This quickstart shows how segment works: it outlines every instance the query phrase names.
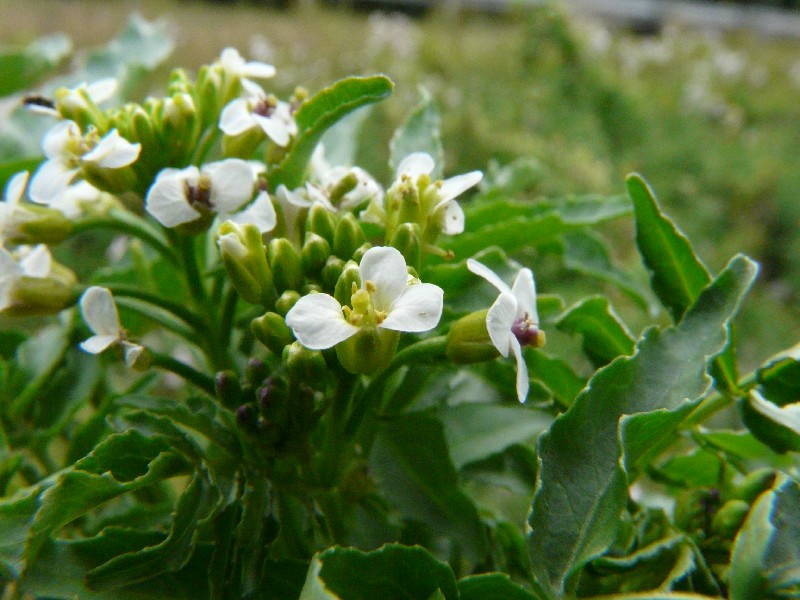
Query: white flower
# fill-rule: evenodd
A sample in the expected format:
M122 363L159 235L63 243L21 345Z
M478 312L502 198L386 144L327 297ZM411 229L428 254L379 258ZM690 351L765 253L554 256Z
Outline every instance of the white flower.
M173 227L194 221L209 213L215 213L224 219L229 218L238 222L253 222L263 231L270 231L276 225L274 208L265 192L261 193L253 204L234 216L252 197L255 183L255 174L250 164L240 159L227 159L207 164L200 169L194 166L183 169L166 169L160 172L146 197L146 210L165 227Z
M296 235L297 220L303 210L310 209L314 204L319 203L323 205L327 210L334 212L335 210L325 194L316 186L307 182L305 187L291 191L282 184L276 189L275 196L283 214L286 228L285 237L292 241L300 241L295 239Z
M43 149L47 160L39 167L32 180L29 193L32 200L39 203L48 204L67 188L80 171L82 165L89 164L98 168L115 169L125 167L136 161L142 146L137 143L131 143L120 136L115 128L99 140L95 131L84 136L74 121L65 120L58 123L47 133L43 141Z
M116 305L110 291L104 287L94 286L87 289L81 297L80 302L80 309L84 320L95 335L80 343L81 349L92 354L99 354L114 344L120 344L123 350L126 364L131 368L145 350L143 346L130 342L121 326Z
M275 76L276 70L274 66L261 62L246 62L235 48L228 47L222 50L219 61L224 72L228 75L240 79L243 88L249 93L255 95L263 92L260 87L248 78L265 79Z
M300 343L308 348L318 350L330 348L354 336L364 327L373 327L402 332L422 332L434 328L440 320L443 307L443 290L435 285L410 281L405 260L399 251L391 247L374 247L365 253L359 266L361 288L352 295L352 307L342 307L336 299L327 294L313 294L302 297L286 315L286 321Z
M220 116L219 126L223 133L230 136L235 136L243 133L253 128L259 128L277 145L283 147L287 146L293 136L297 135L298 129L289 104L278 100L271 96L266 98L263 94L257 94L247 99L242 98L234 100L225 106Z
M323 145L319 144L312 155L311 162L311 176L325 192L327 196L336 207L341 210L346 210L357 207L367 201L383 206L383 189L373 177L362 168L355 166L332 166L326 159ZM345 182L346 178L350 179L347 186L348 190L334 199L331 195L337 193L337 186Z
M118 87L118 81L113 78L106 78L89 84L84 82L73 88L62 88L56 91L56 98L60 107L73 111L90 109L92 105L97 105L112 98ZM26 101L26 107L31 111L61 118L61 113L53 106L53 102L44 98L44 102L38 101Z
M17 236L19 232L19 226L31 216L29 212L24 209L20 202L23 196L29 175L27 171L15 174L9 181L5 190L5 201L0 204L0 244Z
M467 266L469 270L485 279L500 291L500 295L488 311L486 319L487 330L494 346L505 357L513 352L517 363L517 374L516 389L520 403L525 401L529 388L529 380L526 363L522 353L522 346L529 345L536 347L544 344L544 334L539 329L539 321L537 309L535 284L532 271L526 268L521 269L516 276L512 289L508 287L496 274L483 264L473 259L467 259Z
M0 246L0 313L14 304L13 293L20 279L24 277L43 279L50 275L52 264L52 257L47 246L41 244L34 247L20 247L15 256Z
M49 207L60 211L63 215L69 218L75 218L80 216L85 212L85 208L92 205L98 205L104 197L110 200L111 196L93 186L85 180L81 180L68 186L66 189L55 197L48 203Z

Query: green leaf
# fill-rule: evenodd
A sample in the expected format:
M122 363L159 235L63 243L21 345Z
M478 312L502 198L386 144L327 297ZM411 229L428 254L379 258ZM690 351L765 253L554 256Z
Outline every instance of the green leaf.
M715 430L701 432L702 438L713 447L739 460L750 461L759 466L766 464L779 468L788 469L792 464L791 456L783 456L771 450L768 446L757 439L749 431Z
M664 306L670 311L674 321L677 323L711 279L709 272L694 252L689 241L669 218L662 213L652 190L640 175L634 174L629 176L626 181L628 192L634 205L636 229L636 242L644 263L651 273L651 286Z
M460 596L460 600L538 600L539 597L534 595L523 587L511 581L507 575L499 573L491 573L472 576L463 578L458 581L458 589Z
M431 176L434 180L443 178L444 172L444 150L442 144L440 131L441 127L441 116L437 105L427 90L420 88L422 98L420 103L412 112L405 121L395 132L390 143L390 168L394 173L404 158L415 152L423 152L428 154L433 158L435 166Z
M779 406L800 402L800 344L799 344L773 357L756 371L756 380L762 393L765 397Z
M634 356L621 358L598 371L568 411L556 419L549 431L540 436L538 445L540 461L539 479L528 521L530 526L529 551L534 575L555 599L574 591L577 575L586 562L603 553L615 539L620 517L627 500L627 472L650 449L671 435L673 430L709 390L710 382L706 372L708 358L718 354L726 347L729 322L756 276L756 264L739 255L700 296L677 327L663 331L651 327L639 341ZM620 439L624 454L620 458Z
M794 595L779 595L779 590L785 590L787 583L791 584L791 576L785 576L800 569L800 483L780 474L772 489L759 497L753 505L735 541L731 557L729 592L731 600L747 600L758 598L796 597L796 590Z
M466 232L458 236L441 240L442 247L452 251L460 258L470 257L483 249L496 244L508 252L523 248L539 246L551 242L566 233L591 225L595 225L630 213L630 201L622 196L607 197L592 195L583 197L571 197L548 200L540 200L535 203L523 203L503 201L483 203L479 202L465 208L466 222Z
M538 348L534 351L525 352L524 354L530 377L545 386L559 405L565 408L570 406L578 394L586 386L586 380L575 372L569 363L559 358L550 356Z
M352 77L341 80L332 86L321 91L301 105L295 116L298 128L298 134L285 158L273 170L269 175L270 184L274 190L282 184L291 189L301 186L307 165L313 152L326 130L349 113L358 108L383 99L391 93L394 84L385 75L372 77Z
M604 366L619 356L630 356L634 349L634 341L629 331L610 305L607 298L603 296L595 296L581 301L569 308L556 322L556 327L560 330L573 334L579 334L583 336L583 351L597 369Z
M447 600L457 600L459 596L454 575L449 566L437 560L423 548L403 546L398 544L389 544L372 552L363 552L353 549L333 548L314 556L299 600L373 600L377 598L401 598L411 600L426 600L439 589Z
M781 407L766 399L757 390L752 390L748 396L740 400L739 405L744 423L757 439L765 444L778 453L785 453L791 451L800 452L800 402L791 404Z
M0 53L0 97L8 95L21 90L30 89L44 76L54 71L72 50L71 40L65 34L55 34L38 39L22 49Z
M668 482L675 484L680 484L686 487L704 487L709 488L719 486L723 472L723 461L718 454L703 449L699 449L687 455L671 457L662 465L657 468L658 474Z
M554 418L543 412L522 407L492 404L474 403L442 408L438 413L441 420L454 466L459 470L468 463L485 458L502 451L513 444L529 442L548 427Z
M382 422L370 457L370 470L382 484L382 493L397 509L403 517L423 521L436 528L437 533L449 535L469 560L477 562L485 557L487 546L486 534L475 506L466 494L459 489L457 472L450 459L442 423L429 413L407 413Z

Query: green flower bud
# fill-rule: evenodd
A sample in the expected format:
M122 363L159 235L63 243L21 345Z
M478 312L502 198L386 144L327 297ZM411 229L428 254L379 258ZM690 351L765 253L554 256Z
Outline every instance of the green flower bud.
M218 240L223 263L233 286L244 300L252 304L270 304L275 296L273 287L272 274L266 256L266 251L258 227L252 224L239 225L227 220L220 228Z
M352 213L346 213L338 222L334 235L333 253L344 260L351 259L358 248L366 242L366 237L360 225Z
M270 422L282 427L286 426L288 409L288 384L284 378L276 377L271 377L256 391L256 395L262 416Z
M158 147L155 125L150 115L144 109L139 106L135 106L130 116L131 122L130 128L131 132L131 138L136 140L143 146L142 159L147 161L150 157L150 151Z
M49 277L39 277L23 276L8 280L5 284L1 314L16 317L23 317L56 314L74 302L75 298L73 287L77 281L73 272L61 265L53 264Z
M341 306L352 306L351 297L354 291L360 289L361 285L359 265L353 261L349 261L345 265L343 270L335 285L334 296Z
M389 243L389 245L399 250L404 257L407 264L417 270L419 269L421 258L421 234L419 225L415 223L402 223L395 231Z
M242 390L240 382L235 372L231 370L227 370L216 373L215 378L215 388L217 399L225 406L231 408L239 406L242 401Z
M283 363L289 376L290 384L298 385L302 383L314 387L320 387L327 374L327 366L321 351L309 350L296 341L284 348L283 355Z
M362 327L360 331L353 336L335 346L337 357L344 368L350 372L371 375L383 370L387 367L395 356L400 337L400 332L382 328L368 327Z
M353 253L352 260L360 264L361 260L363 256L372 246L369 242L365 242Z
M291 242L285 238L275 238L270 241L268 249L269 264L273 274L275 287L279 294L287 290L298 290L302 287L304 280L301 257Z
M322 282L325 290L334 290L338 280L344 269L345 262L334 255L328 257L325 265L322 270L321 275Z
M353 171L349 172L337 182L329 192L330 200L333 205L338 206L344 196L356 188L359 182L357 175Z
M304 273L309 277L316 277L321 271L330 255L330 245L324 238L312 232L306 232L305 239L301 252L301 260Z
M674 510L674 519L676 526L690 534L698 533L705 530L708 525L710 517L716 510L720 501L717 490L699 489L695 488L683 491L677 498Z
M712 519L710 528L711 533L725 539L733 539L741 527L749 511L750 505L743 500L735 500L728 500L716 513Z
M322 203L318 202L313 204L309 210L306 222L306 231L310 231L322 237L332 246L334 243L334 233L337 226L337 222L335 217Z
M262 316L255 319L251 322L251 330L257 339L275 354L282 355L285 347L293 342L295 338L291 330L286 324L282 316L273 312L267 312Z
M216 125L222 106L220 95L221 76L218 69L206 65L201 68L198 74L195 86L197 93L196 98L203 129L212 124Z
M137 189L138 178L134 167L130 166L119 168L106 168L90 163L83 163L81 169L81 174L85 180L99 189L110 193L119 195L129 191Z
M264 380L269 376L269 368L262 360L255 358L251 358L246 364L244 373L246 381L253 386L261 385Z
M33 245L41 243L48 244L58 244L69 236L73 228L73 223L58 210L29 203L25 203L16 207L8 218L4 228L5 237L11 244L26 244Z
M447 358L454 363L463 364L468 364L488 361L497 358L500 354L492 342L486 326L487 310L474 312L453 323L448 334L446 353Z
M288 290L283 292L276 302L275 307L276 312L284 318L289 311L300 298L301 294L294 290Z
M741 482L735 484L731 494L734 498L743 500L749 504L753 502L763 492L770 488L774 483L776 475L775 469L767 468L762 468L749 473Z
M251 128L240 134L233 136L225 135L222 142L223 154L226 158L235 158L248 159L252 158L257 148L264 138L264 135L260 128Z

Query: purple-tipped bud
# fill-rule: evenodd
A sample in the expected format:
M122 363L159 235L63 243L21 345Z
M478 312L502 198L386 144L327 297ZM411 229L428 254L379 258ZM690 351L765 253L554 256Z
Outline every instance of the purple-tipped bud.
M236 411L236 419L238 424L242 427L249 427L253 425L255 418L255 414L253 409L250 405L244 404L238 407Z
M248 362L245 368L245 377L248 382L254 386L262 384L269 374L269 370L265 363L259 359L255 358L251 358Z
M544 332L540 330L536 324L532 323L526 314L524 318L516 319L512 325L511 331L519 342L521 346L530 346L535 348L543 346L545 341L545 336Z

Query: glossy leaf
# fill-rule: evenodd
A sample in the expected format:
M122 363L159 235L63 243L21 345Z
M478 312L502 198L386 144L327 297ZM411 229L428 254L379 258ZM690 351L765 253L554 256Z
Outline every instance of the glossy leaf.
M583 336L582 348L584 352L596 368L602 367L621 355L630 356L634 349L634 341L628 329L610 305L607 298L603 296L596 296L586 299L569 308L556 322L556 327L560 330L573 334L579 334Z
M800 402L800 344L799 344L775 356L756 371L756 380L763 395L779 406Z
M373 600L377 598L406 598L410 600L426 600L439 590L447 600L457 600L459 596L454 575L449 566L437 560L423 548L389 544L372 552L362 552L354 549L334 548L317 555L312 560L300 600Z
M771 448L774 452L783 453L791 451L800 452L800 403L789 404L782 407L766 399L754 389L748 396L740 400L739 405L744 423L756 438Z
M570 409L556 420L550 430L539 438L540 467L538 484L528 521L530 526L529 547L532 568L537 579L555 598L573 592L577 574L587 561L603 553L614 539L627 498L626 468L631 468L647 451L669 435L709 390L710 381L705 372L708 359L720 353L726 346L729 322L755 277L756 267L752 261L742 256L733 259L720 275L700 296L677 328L660 331L654 328L647 331L639 341L634 356L619 359L597 372ZM620 458L620 440L625 454Z
M441 127L441 117L437 104L428 91L422 88L421 93L422 98L419 104L413 110L406 120L395 132L390 144L390 169L394 173L403 159L414 152L423 152L429 154L434 160L434 169L431 175L432 180L441 179L444 175L444 150L442 144L440 131Z
M300 186L308 163L316 147L326 130L346 115L356 109L385 98L392 92L393 82L384 76L373 77L352 77L341 80L332 86L321 91L305 102L296 113L295 118L298 128L298 134L285 158L279 163L269 175L270 186L274 189L281 184L292 190Z
M458 580L458 589L460 596L460 600L538 600L539 596L534 595L523 587L513 582L507 575L498 573L469 576Z
M524 354L530 378L545 386L559 405L565 408L569 407L586 384L586 379L576 373L569 363L557 357L551 356L540 350L529 351Z
M72 51L72 42L65 34L56 34L43 37L18 50L0 52L0 96L4 96L33 87L39 79L55 70L59 64Z

